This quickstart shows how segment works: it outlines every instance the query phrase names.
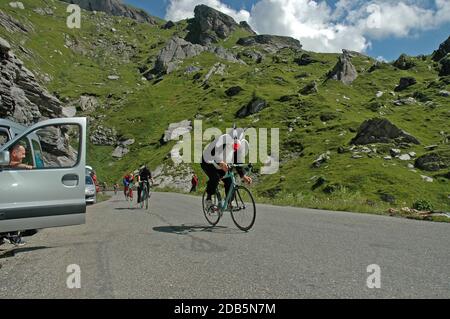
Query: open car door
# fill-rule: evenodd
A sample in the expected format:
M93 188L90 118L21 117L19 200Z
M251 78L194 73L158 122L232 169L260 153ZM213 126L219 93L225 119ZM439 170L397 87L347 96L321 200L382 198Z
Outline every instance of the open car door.
M0 233L73 225L84 224L86 208L85 197L86 128L86 118L61 118L39 122L0 147ZM17 160L17 150L22 153L24 149L25 153L21 160Z

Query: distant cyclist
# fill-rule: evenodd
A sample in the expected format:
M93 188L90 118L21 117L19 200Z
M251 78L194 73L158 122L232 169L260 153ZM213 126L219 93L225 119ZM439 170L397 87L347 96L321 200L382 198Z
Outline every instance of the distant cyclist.
M129 196L132 201L133 195L132 190L132 186L133 180L134 178L132 173L128 173L130 174L126 174L123 179L124 193L126 199L127 201Z
M241 164L245 162L245 157L249 149L248 141L244 139L244 129L235 127L229 131L229 132L218 137L204 149L201 166L209 179L207 183L207 198L205 203L208 207L212 205L212 197L216 191L221 178L225 175L228 170L227 164ZM243 181L248 184L252 183L252 178L246 175L242 167L236 167L237 172ZM230 177L223 180L225 187L226 193L227 195L231 185Z
M142 183L146 183L147 187L147 191L151 190L150 189L150 185L149 181L151 180L153 183L153 180L151 172L147 166L147 164L143 164L140 169L139 172L138 179L139 183L138 190L138 205L141 201L141 195L143 188L144 184Z

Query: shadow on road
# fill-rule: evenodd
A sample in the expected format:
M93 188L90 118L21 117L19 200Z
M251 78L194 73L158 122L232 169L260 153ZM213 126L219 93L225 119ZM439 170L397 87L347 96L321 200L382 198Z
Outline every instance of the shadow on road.
M29 252L37 250L46 249L50 248L52 247L40 246L35 246L37 247L32 247L14 248L10 249L3 252L0 251L0 259L3 258L13 257L18 254L26 252Z
M221 233L232 234L241 234L246 233L235 229L231 229L227 227L223 226L216 226L194 225L187 225L183 224L178 226L173 225L171 226L161 226L153 227L154 232L155 231L167 233L173 233L181 235L186 235L190 233L201 232Z
M121 208L115 208L115 210L123 211L124 210L128 210L126 211L133 210L141 210L141 208L133 207L123 207Z

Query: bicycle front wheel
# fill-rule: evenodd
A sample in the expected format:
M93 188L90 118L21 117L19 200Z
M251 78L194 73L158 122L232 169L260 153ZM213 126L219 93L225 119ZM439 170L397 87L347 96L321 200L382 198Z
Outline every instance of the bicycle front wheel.
M247 231L252 228L255 222L256 216L256 207L254 199L250 191L246 188L242 186L237 186L232 204L231 211L231 215L232 219L235 224L240 230Z
M220 195L218 192L217 194L212 196L211 198L212 202L212 206L208 207L207 206L205 202L206 202L207 196L207 191L205 190L203 194L202 200L202 204L203 210L205 217L209 224L213 226L217 225L221 217L221 215L218 205L219 207L220 199Z

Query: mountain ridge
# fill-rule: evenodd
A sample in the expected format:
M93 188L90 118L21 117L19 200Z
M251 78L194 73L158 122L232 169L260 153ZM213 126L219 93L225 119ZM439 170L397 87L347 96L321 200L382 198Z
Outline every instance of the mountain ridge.
M239 39L256 38L239 24L223 38L217 36L214 49L172 60L174 68L170 73L154 74L150 72L162 51L173 38L185 39L189 31L189 20L183 20L165 28L163 23L152 25L125 18L87 12L81 30L70 30L65 27L65 4L54 0L54 13L45 17L39 14L49 1L29 0L24 10L15 9L0 3L0 23L9 26L0 28L0 37L9 42L11 49L35 75L36 80L66 107L73 107L79 116L88 116L90 136L88 160L96 168L100 177L110 182L120 181L121 175L147 161L155 172L160 184L185 190L189 185L192 171L202 176L199 165L173 164L169 154L176 141L159 142L169 128L178 127L182 130L191 130L194 119L202 119L204 127L226 128L237 122L240 126L262 128L276 127L280 129L280 172L275 175L260 175L256 170L254 191L259 200L281 204L369 212L385 212L390 207L412 206L415 200L424 199L432 202L437 209L447 209L450 205L448 195L448 133L450 77L446 73L446 58L434 61L431 55L414 57L404 56L396 63L384 63L363 55L348 51L338 54L310 52L298 45L288 46L275 42L250 41L247 46L238 44ZM348 83L341 81L344 70L356 71L357 77ZM353 145L352 141L360 132L370 133L359 135L370 144ZM240 59L245 63L234 63L224 58L224 51ZM397 134L404 131L421 143L415 144ZM26 31L14 32L13 25L26 26ZM369 138L377 131L377 140Z

